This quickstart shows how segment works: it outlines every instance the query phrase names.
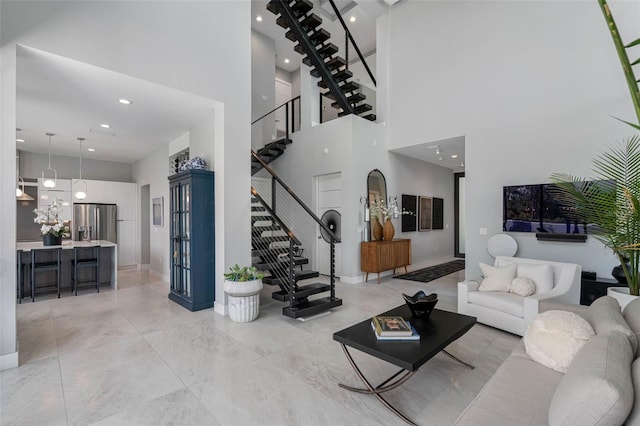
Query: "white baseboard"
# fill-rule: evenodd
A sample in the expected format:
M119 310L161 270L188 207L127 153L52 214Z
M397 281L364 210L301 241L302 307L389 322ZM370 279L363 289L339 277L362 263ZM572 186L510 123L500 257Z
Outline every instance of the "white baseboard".
M18 353L16 350L16 352L0 356L0 371L2 371L18 367L19 357L18 358Z
M137 265L139 270L149 270L150 268L150 264L139 264Z
M228 305L224 305L216 301L214 303L214 311L224 316L227 316L229 312L228 311Z
M340 278L340 282L347 284L356 284L360 283L364 281L364 275L351 276L347 276L343 275Z

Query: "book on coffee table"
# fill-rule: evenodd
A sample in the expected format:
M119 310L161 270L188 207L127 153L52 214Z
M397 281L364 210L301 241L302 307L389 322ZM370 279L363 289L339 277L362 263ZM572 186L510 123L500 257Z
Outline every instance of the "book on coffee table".
M374 316L372 319L372 324L378 337L412 337L413 332L409 324L402 317L396 316Z
M412 325L408 321L407 323L412 331L412 334L408 336L382 336L378 335L374 322L372 320L371 324L374 334L379 341L420 341L420 335Z

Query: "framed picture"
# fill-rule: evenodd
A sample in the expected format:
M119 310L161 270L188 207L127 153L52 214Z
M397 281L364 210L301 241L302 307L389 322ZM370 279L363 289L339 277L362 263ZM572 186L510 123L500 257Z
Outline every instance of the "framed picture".
M401 215L401 228L402 232L411 232L417 230L416 222L417 218L417 197L414 195L410 195L402 194L401 201L402 199L402 209L404 212L408 212L411 214L405 214Z
M418 231L430 231L432 228L432 197L420 196L419 199L419 216L418 220L419 226Z
M152 218L154 226L163 226L163 197L152 198Z

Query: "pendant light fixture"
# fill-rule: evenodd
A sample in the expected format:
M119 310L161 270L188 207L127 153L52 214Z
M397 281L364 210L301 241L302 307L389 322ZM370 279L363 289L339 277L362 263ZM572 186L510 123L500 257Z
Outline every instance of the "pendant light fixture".
M16 160L16 175L17 179L16 192L16 199L19 201L32 201L35 199L25 192L25 183L24 179L20 175L20 151L17 151Z
M49 159L48 164L48 168L42 171L42 178L44 187L49 188L54 188L57 183L57 174L56 170L51 167L51 137L56 134L47 132L46 135L49 139L49 152L48 157ZM45 177L45 174L53 176L49 176Z
M82 141L86 139L78 136L77 140L79 141L79 149L80 153L79 160L79 180L75 182L74 187L74 194L76 199L81 200L86 199L87 186L86 182L82 178Z

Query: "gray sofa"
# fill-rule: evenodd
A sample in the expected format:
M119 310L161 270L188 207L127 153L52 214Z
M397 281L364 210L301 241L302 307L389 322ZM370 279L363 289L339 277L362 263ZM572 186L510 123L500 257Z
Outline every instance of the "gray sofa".
M596 334L578 352L564 375L535 362L527 354L522 340L457 420L458 425L630 425L640 425L640 363L638 347L640 328L640 299L628 304L622 313L616 300L608 296L597 299L590 307L549 303L541 307L541 311L555 309L575 312L587 320L592 326Z

